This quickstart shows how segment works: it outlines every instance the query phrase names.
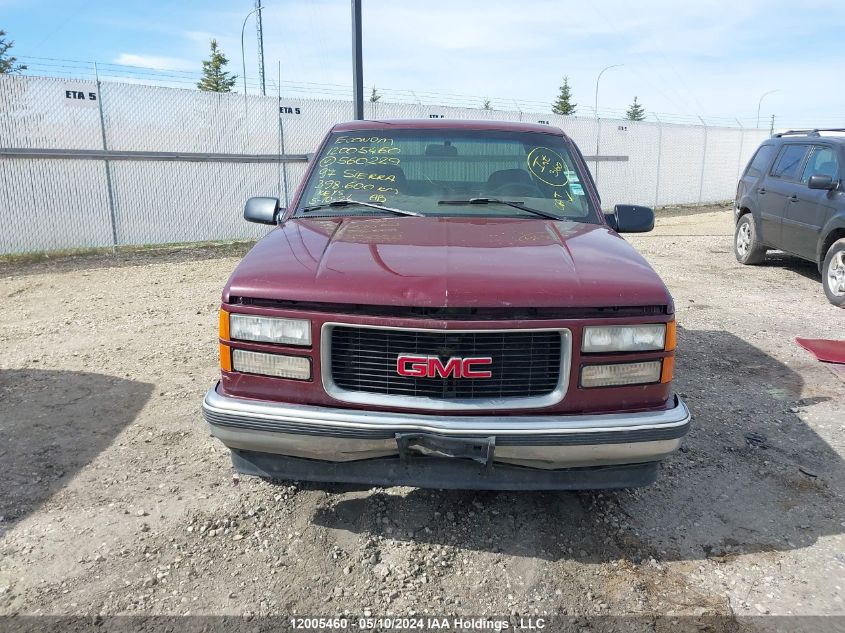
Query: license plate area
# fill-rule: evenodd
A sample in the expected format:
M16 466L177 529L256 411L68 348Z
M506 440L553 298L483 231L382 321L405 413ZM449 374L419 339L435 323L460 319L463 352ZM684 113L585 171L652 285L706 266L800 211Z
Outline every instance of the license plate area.
M472 460L488 467L492 464L495 447L495 437L473 438L451 437L422 433L397 433L395 437L401 460L406 461L411 455L422 455Z

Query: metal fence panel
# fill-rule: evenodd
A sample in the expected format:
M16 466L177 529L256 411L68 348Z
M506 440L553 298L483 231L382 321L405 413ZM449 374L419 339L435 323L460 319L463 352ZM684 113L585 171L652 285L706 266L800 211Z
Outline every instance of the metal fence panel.
M120 245L255 238L267 230L244 222L241 216L244 201L251 195L277 195L286 206L305 173L305 163L277 161L273 156L314 153L326 131L336 122L352 119L352 101L212 93L148 85L0 75L0 149L63 150L74 159L40 158L0 158L0 221L6 227L0 238L0 254ZM406 103L366 102L365 117L375 119L412 118L447 118L521 121L559 126L580 146L598 183L604 209L623 202L650 205L690 204L732 199L738 174L764 137L766 131L614 120L533 112L477 109ZM179 162L150 155L146 161L130 156L76 160L78 150L125 152L177 152ZM183 163L181 154L195 155Z
M108 149L115 150L201 152L272 154L278 152L277 111L274 98L216 93L133 84L105 83L101 85Z
M89 99L89 93L96 92L96 82L80 80L69 81L55 78L39 78L8 75L0 75L0 147L18 148L93 149L102 149L101 131L97 101ZM80 99L66 97L69 91L75 94L81 92L84 98Z
M131 245L207 241L211 240L256 238L266 233L266 227L246 222L242 218L244 201L254 195L273 195L277 189L277 169L275 164L216 163L182 162L119 161L112 163L118 245Z
M4 227L0 234L0 254L88 248L109 247L112 243L104 165L102 161L77 160L15 159L1 159L0 164L0 223Z

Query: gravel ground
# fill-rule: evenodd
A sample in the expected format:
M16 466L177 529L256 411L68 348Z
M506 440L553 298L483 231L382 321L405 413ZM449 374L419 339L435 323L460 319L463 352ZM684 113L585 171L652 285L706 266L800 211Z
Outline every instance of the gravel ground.
M740 267L731 253L732 217L726 208L663 211L654 233L629 238L665 279L675 298L680 332L676 383L694 414L694 427L682 451L664 463L658 484L639 490L554 494L443 492L406 488L370 489L234 478L226 449L208 434L198 409L203 394L216 378L216 313L221 287L247 247L240 245L0 264L0 464L0 614L225 614L249 617L278 614L608 614L675 615L845 614L842 588L845 583L845 417L843 380L796 345L794 337L843 337L845 312L827 304L814 266L777 254L761 267Z

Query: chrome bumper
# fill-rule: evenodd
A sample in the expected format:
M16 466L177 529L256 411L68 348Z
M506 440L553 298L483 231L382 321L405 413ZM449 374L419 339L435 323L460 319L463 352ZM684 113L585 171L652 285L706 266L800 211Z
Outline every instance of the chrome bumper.
M420 433L459 438L495 438L494 462L544 469L555 469L643 463L658 461L676 450L689 429L691 416L685 404L676 396L673 409L620 414L478 416L440 415L356 410L250 400L221 395L216 387L209 390L203 402L203 413L213 435L232 450L275 454L337 463L399 455L396 434Z

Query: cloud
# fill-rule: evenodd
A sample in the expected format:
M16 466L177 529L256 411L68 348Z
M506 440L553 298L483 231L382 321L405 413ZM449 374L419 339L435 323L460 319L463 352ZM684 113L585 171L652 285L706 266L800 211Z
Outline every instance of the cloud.
M136 66L161 70L196 70L198 65L196 60L150 55L144 55L128 53L120 53L113 61L113 63L124 65Z

